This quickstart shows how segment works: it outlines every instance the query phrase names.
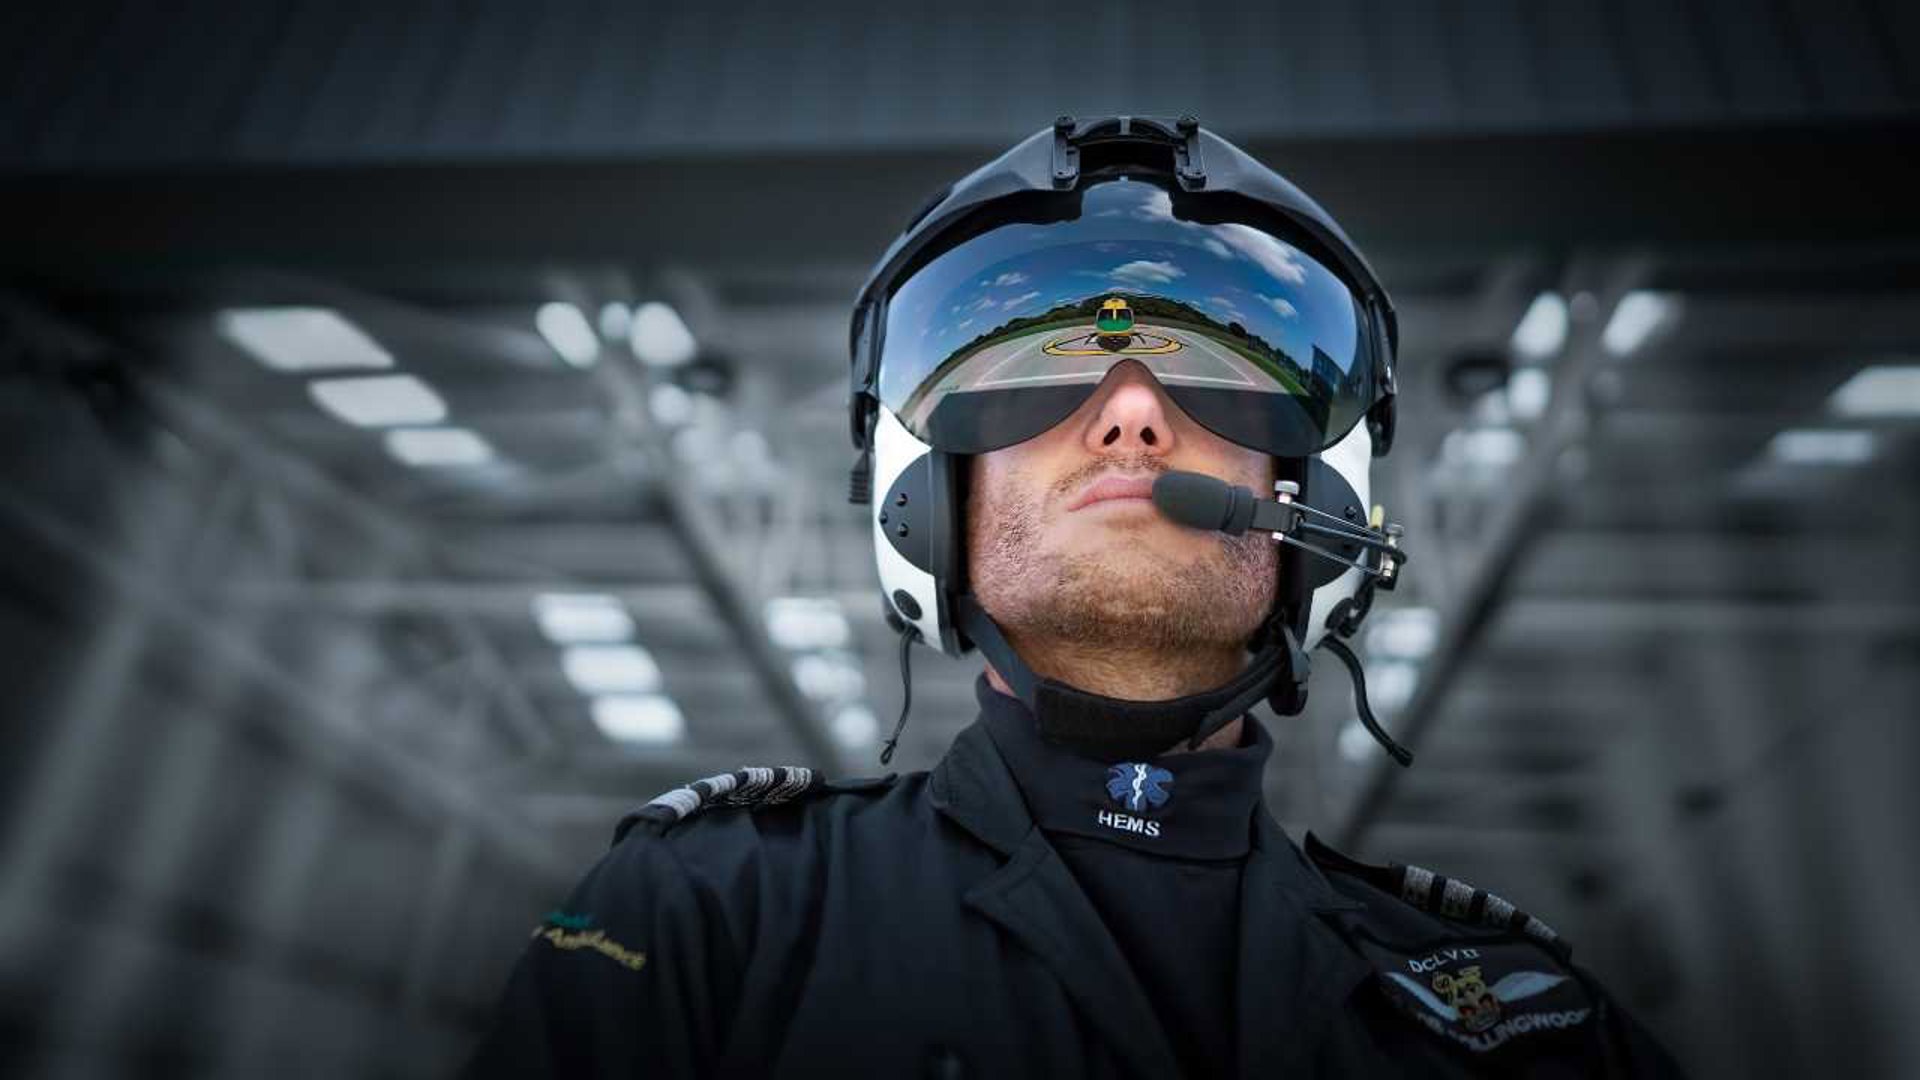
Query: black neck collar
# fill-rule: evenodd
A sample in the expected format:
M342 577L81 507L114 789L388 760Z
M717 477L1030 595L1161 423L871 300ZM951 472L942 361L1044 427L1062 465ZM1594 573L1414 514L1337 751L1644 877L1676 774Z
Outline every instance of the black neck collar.
M1150 758L1165 752L1192 735L1208 714L1233 699L1240 688L1235 682L1190 696L1162 701L1135 701L1098 695L1049 679L1036 685L1033 718L1043 739L1094 757L1114 760Z
M1086 836L1154 854L1194 859L1235 859L1250 850L1254 811L1261 800L1264 769L1274 744L1262 725L1248 717L1238 747L1163 754L1191 730L1191 721L1144 753L1105 753L1105 739L1087 738L1101 718L1093 703L1114 701L1089 695L1069 704L1066 723L1079 737L1064 740L1053 737L1062 721L1047 719L1052 698L1044 697L1039 719L1019 700L993 689L983 673L975 685L983 725L1024 797L1035 822L1045 831ZM1127 708L1105 712L1106 724L1134 724L1156 703L1121 702Z

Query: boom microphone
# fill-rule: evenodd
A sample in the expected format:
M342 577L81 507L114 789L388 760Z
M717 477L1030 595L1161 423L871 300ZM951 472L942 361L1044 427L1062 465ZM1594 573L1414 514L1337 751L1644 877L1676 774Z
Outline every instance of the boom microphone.
M1298 547L1309 553L1379 578L1382 586L1390 589L1399 564L1407 557L1398 544L1401 528L1389 523L1383 530L1347 521L1295 499L1299 486L1288 481L1275 485L1284 494L1272 500L1258 498L1251 489L1198 473L1173 471L1160 475L1153 484L1152 499L1161 513L1179 525L1240 536L1249 530L1270 533L1275 541ZM1306 541L1306 537L1360 547L1379 554L1372 564L1353 560Z
M1257 499L1248 487L1229 484L1217 478L1198 473L1174 471L1162 474L1153 483L1152 496L1157 508L1174 522L1193 528L1241 535L1250 528L1268 532L1290 532L1297 525L1298 511L1287 504Z
M1402 767L1410 765L1414 757L1380 726L1369 705L1360 661L1339 637L1352 635L1367 612L1375 588L1392 589L1405 554L1399 547L1402 527L1384 521L1384 511L1377 506L1371 522L1379 528L1348 521L1298 500L1300 485L1290 481L1277 482L1275 500L1258 499L1251 489L1199 473L1167 472L1156 478L1152 488L1152 500L1162 514L1179 525L1238 536L1251 530L1270 533L1275 542L1284 543L1366 575L1367 580L1358 593L1358 608L1346 599L1333 609L1327 624L1331 632L1320 641L1345 664L1353 681L1355 706L1363 726ZM1308 665L1288 626L1281 625L1282 637L1293 653L1279 661L1281 669L1292 674L1296 694L1303 694ZM1304 535L1376 552L1370 564L1365 554L1357 561L1303 540ZM1206 732L1200 732L1189 741L1189 749L1198 746ZM1218 716L1223 716L1246 703L1237 701Z

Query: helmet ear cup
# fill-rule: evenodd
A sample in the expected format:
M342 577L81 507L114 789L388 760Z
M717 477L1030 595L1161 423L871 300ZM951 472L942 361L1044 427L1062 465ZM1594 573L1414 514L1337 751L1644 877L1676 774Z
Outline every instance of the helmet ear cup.
M1365 526L1370 502L1371 487L1369 471L1374 450L1370 431L1364 425L1358 426L1337 444L1314 456L1307 470L1308 482L1303 486L1302 500L1315 510ZM1310 650L1318 646L1328 631L1328 617L1341 601L1355 596L1366 576L1361 570L1342 567L1337 563L1309 556L1316 571L1326 575L1311 589L1303 618L1296 626L1302 646ZM1359 559L1363 554L1357 548L1316 539L1315 544L1344 559Z
M888 609L904 624L912 624L926 642L946 650L951 631L946 595L934 573L942 557L941 529L946 516L939 507L946 492L938 485L942 470L930 447L914 438L883 406L877 411L873 445L875 490L878 496L867 509L878 575Z
M934 529L933 518L936 507L931 484L934 454L926 454L917 458L888 484L875 511L875 520L886 540L908 563L921 570L933 572Z
M1308 461L1301 497L1306 504L1323 513L1361 527L1367 525L1367 510L1361 498L1340 472L1317 456ZM1346 572L1346 568L1327 559L1311 558L1307 560L1308 585L1316 590L1330 583ZM1316 545L1350 562L1359 560L1366 552L1359 544L1315 540Z

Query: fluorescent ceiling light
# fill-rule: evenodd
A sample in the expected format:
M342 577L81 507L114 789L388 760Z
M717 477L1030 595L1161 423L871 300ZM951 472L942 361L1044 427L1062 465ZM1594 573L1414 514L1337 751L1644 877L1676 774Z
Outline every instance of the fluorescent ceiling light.
M807 654L796 657L792 665L792 674L796 684L804 695L818 701L844 701L860 697L866 693L864 674L858 663L850 655L839 653Z
M1556 356L1564 345L1568 330L1568 310L1565 300L1556 292L1544 292L1535 297L1513 333L1511 341L1512 347L1519 354L1532 360L1545 360Z
M1509 467L1518 462L1525 452L1526 440L1520 433L1510 428L1495 427L1460 430L1449 433L1442 442L1442 457L1446 460L1475 469L1492 470Z
M454 427L392 429L384 435L387 451L403 464L419 467L473 466L487 463L495 457L492 448L482 437L467 429Z
M1887 364L1868 366L1857 373L1833 393L1829 403L1832 410L1843 416L1870 417L1920 416L1920 365L1900 365Z
M1347 721L1338 732L1336 744L1341 757L1353 764L1363 764L1378 757L1384 756L1385 751L1358 719Z
M215 313L215 332L272 370L288 372L352 369L384 369L393 367L393 357L361 329L331 308L290 306L281 307L225 309Z
M1651 334L1669 319L1677 306L1668 294L1640 290L1627 292L1619 301L1602 332L1601 341L1604 348L1614 356L1625 356L1637 350Z
M650 653L639 645L571 645L562 651L562 666L568 680L583 694L638 693L657 691L661 684L660 671Z
M877 738L879 729L878 721L872 710L864 704L851 703L836 711L829 725L832 736L844 749L859 750L871 746Z
M1548 371L1538 367L1522 367L1512 373L1507 384L1507 399L1511 415L1514 419L1524 423L1536 420L1543 414L1550 400L1552 379Z
M744 428L734 433L729 442L729 449L734 462L743 467L765 467L771 462L771 449L764 435L752 428Z
M1481 394L1472 404L1472 421L1478 425L1495 426L1505 426L1511 423L1511 407L1504 386Z
M571 365L581 368L589 367L597 360L600 349L600 339L577 305L561 301L553 301L541 305L537 310L535 320L536 329L561 358Z
M625 341L629 339L632 320L632 309L625 303L615 301L602 305L598 317L598 325L601 336L608 341Z
M692 360L697 351L696 341L678 313L666 303L648 302L638 306L633 313L629 333L629 345L634 355L649 366L677 366Z
M447 417L447 408L440 396L419 379L409 375L380 376L321 379L308 383L309 394L318 405L342 421L362 427L379 427L438 424Z
M1359 764L1368 760L1371 755L1383 752L1374 738L1357 719L1347 722L1340 730L1337 737L1337 747L1341 756L1350 763Z
M712 486L728 486L734 481L735 470L732 460L726 453L724 434L717 426L690 423L672 434L670 447L674 458L698 470L703 481ZM697 401L694 410L698 414Z
M851 641L851 630L839 602L830 598L784 597L767 601L765 614L768 633L774 643L784 649L796 650L843 648Z
M652 388L649 398L650 410L656 422L666 427L677 427L690 421L693 417L695 406L692 396L684 389L671 383L663 383Z
M684 716L672 698L657 694L597 696L591 703L592 717L599 730L610 739L618 742L648 744L663 744L681 741L685 731Z
M548 640L558 645L622 642L629 640L635 631L633 619L618 598L603 594L543 594L535 597L532 607L535 620Z
M1439 613L1429 606L1378 610L1370 617L1365 646L1370 656L1403 660L1419 660L1430 654L1437 640L1439 625Z
M1410 700L1417 685L1419 676L1418 666L1412 662L1396 660L1375 664L1368 674L1368 696L1370 703L1377 712L1395 713Z
M1875 439L1872 431L1841 429L1790 429L1778 433L1772 440L1769 447L1770 456L1777 462L1795 465L1850 465L1864 463L1874 455Z

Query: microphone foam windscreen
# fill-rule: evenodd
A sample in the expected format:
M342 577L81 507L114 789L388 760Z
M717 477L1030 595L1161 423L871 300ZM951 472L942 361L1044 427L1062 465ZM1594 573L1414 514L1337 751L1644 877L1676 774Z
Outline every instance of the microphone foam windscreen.
M1244 532L1252 521L1253 502L1250 489L1230 485L1216 478L1196 473L1175 471L1163 474L1155 480L1152 493L1155 506L1172 521L1192 528L1222 531L1237 534Z

